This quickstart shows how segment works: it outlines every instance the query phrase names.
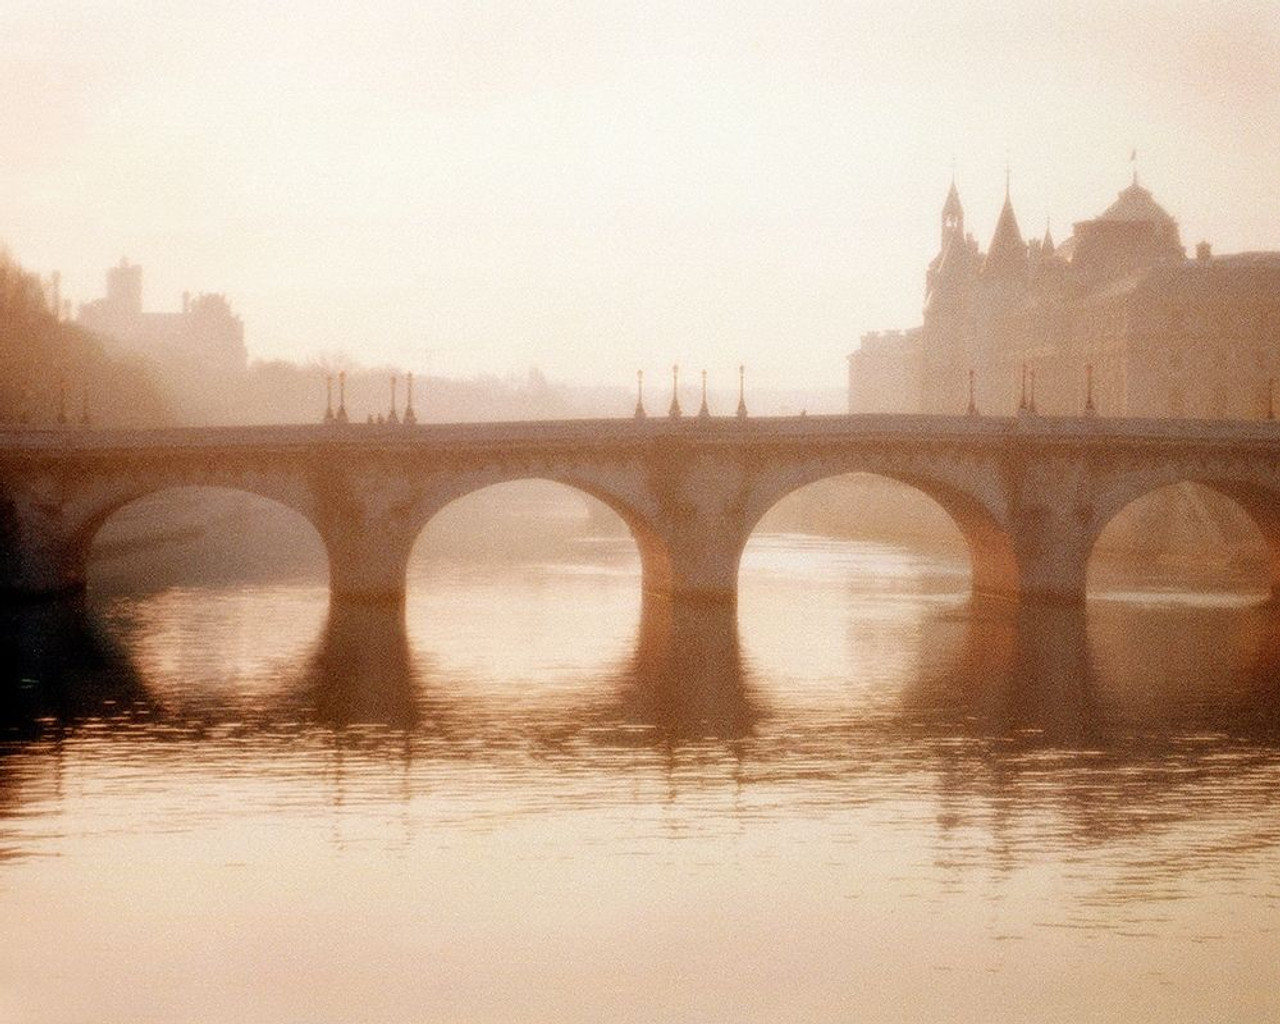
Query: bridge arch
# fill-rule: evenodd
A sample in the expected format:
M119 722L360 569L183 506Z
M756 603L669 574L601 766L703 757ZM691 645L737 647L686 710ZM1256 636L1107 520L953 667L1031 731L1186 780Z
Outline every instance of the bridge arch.
M836 459L808 464L796 470L767 472L760 477L746 501L743 516L744 534L739 551L739 561L748 539L767 513L786 498L812 484L842 476L863 475L893 481L921 494L942 509L963 538L969 555L974 593L1014 596L1019 591L1020 573L1012 538L1001 520L997 482L986 480L981 472L970 472L961 467L951 476L927 473L909 467L885 466L869 460Z
M195 499L171 515L163 513L155 524L124 533L107 541L126 551L187 539L211 529L222 534L227 543L217 566L203 568L201 572L217 574L235 568L226 564L226 559L239 557L230 541L232 528L224 520L246 513L243 506L237 507L233 499L252 499L288 516L287 534L277 536L277 540L292 540L300 523L305 525L306 538L300 547L306 548L308 541L322 556L326 578L330 571L330 556L325 539L308 513L310 509L297 495L274 488L252 488L200 483L165 483L159 486L122 488L96 503L78 522L71 535L70 550L79 577L87 584L89 577L89 563L95 544L108 533L121 514L153 502L184 495ZM255 542L255 528L241 538L251 544ZM263 525L269 531L273 524L268 520Z
M81 593L86 586L88 556L95 537L107 519L126 506L147 496L173 489L199 487L227 489L266 499L297 512L321 535L306 474L295 470L279 474L263 467L230 469L213 462L194 465L182 461L128 465L123 471L105 473L73 466L44 470L26 479L5 480L0 501L0 588L23 596L52 597Z
M655 527L651 510L644 508L645 496L639 492L629 493L614 481L607 479L607 472L594 476L585 472L547 470L538 472L498 468L487 472L470 474L432 492L430 500L421 504L407 533L410 540L405 555L405 568L407 572L408 555L422 534L436 517L457 502L499 486L529 482L552 483L594 499L612 511L626 526L636 546L640 558L644 590L661 590L668 588L673 573L670 552L665 539Z
M1095 497L1089 536L1088 553L1091 558L1105 529L1124 511L1143 499L1185 484L1195 484L1206 488L1230 500L1255 526L1266 548L1267 562L1267 582L1272 602L1280 601L1280 480L1266 481L1236 475L1228 471L1187 473L1175 467L1158 467L1140 472L1128 474Z
M435 509L419 530L406 562L405 627L414 647L430 651L434 664L447 674L464 665L463 678L497 677L536 680L551 666L571 666L590 677L609 672L630 649L645 606L643 580L653 563L641 536L652 540L650 527L630 525L614 505L581 486L542 474L511 477L464 491Z

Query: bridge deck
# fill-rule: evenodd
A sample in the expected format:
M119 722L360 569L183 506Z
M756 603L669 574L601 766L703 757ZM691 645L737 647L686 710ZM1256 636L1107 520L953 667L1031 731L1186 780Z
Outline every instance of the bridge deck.
M1007 444L1012 441L1056 445L1193 445L1213 448L1280 444L1280 421L1250 421L1022 416L1016 417L860 414L855 415L728 418L547 420L399 425L335 424L128 429L48 428L0 429L0 457L28 454L152 452L162 450L310 449L329 447L397 450L427 448L562 447L596 448L642 446L661 438L716 446L797 445L848 442L897 442L913 440L930 443Z

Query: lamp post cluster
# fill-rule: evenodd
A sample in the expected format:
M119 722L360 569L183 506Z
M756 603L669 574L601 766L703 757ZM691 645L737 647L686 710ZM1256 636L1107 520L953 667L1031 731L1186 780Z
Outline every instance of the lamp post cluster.
M406 384L406 399L403 413L399 413L397 398L399 374L392 374L389 381L390 397L389 413L369 414L367 424L415 426L418 422L413 402L414 375L410 372L405 374ZM338 387L338 405L335 411L333 404L333 387L335 375L326 373L326 406L323 418L324 424L345 424L349 422L349 416L345 401L346 371L340 371L336 376Z
M323 420L326 424L349 422L345 402L345 392L346 376L345 371L340 371L337 375L339 386L339 404L336 413L333 407L333 390L334 374L326 374L325 378L326 386L326 407Z
M414 374L405 373L406 394L403 412L398 411L398 374L391 374L389 381L390 405L388 413L367 416L367 424L415 426L418 422L414 406ZM324 424L345 424L350 421L345 399L346 373L342 370L336 374L338 401L334 408L334 374L325 374L326 404L323 419ZM1020 389L1017 413L1020 417L1037 415L1035 369L1024 362L1020 370ZM1085 398L1082 416L1093 418L1099 415L1094 389L1094 366L1088 363L1085 368ZM672 391L666 417L676 421L684 416L679 397L679 363L671 367ZM633 413L634 420L647 420L644 393L644 370L636 370L636 400ZM66 380L59 380L56 420L60 426L70 423ZM976 397L976 372L972 367L967 372L967 416L981 416ZM708 398L708 375L705 369L701 371L701 400L696 418L700 421L712 419ZM734 416L740 421L748 417L745 395L745 364L738 367L739 397ZM1276 421L1275 378L1269 377L1266 385L1265 420ZM83 392L79 425L90 425L88 387ZM27 394L24 390L18 421L24 424L30 422Z
M1020 417L1038 415L1035 388L1036 379L1034 368L1029 368L1025 362L1021 365L1019 404L1016 411ZM1098 411L1094 396L1094 378L1093 365L1089 364L1085 366L1086 392L1083 413L1085 417L1092 418L1098 416ZM971 368L968 371L968 399L966 412L968 416L981 416L977 405L975 391L975 370Z
M667 417L674 420L682 418L683 414L679 398L679 365L675 363L672 367L672 396L668 408ZM643 420L647 418L644 402L644 370L637 370L637 397L633 415L635 420ZM701 371L701 400L697 418L701 421L712 419L712 415L709 406L707 385L708 375L705 369ZM739 379L739 399L735 414L736 419L743 420L747 418L748 412L745 400L745 366L740 364L738 373Z

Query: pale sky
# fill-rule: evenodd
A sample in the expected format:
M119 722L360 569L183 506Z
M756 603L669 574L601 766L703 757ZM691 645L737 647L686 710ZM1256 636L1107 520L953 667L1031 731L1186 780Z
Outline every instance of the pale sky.
M954 165L969 227L986 247L1003 197L1006 159L1023 233L1040 235L1048 218L1059 241L1128 184L1134 147L1141 180L1180 222L1187 247L1207 238L1218 252L1280 247L1280 4L1272 2L1022 3L842 2L281 3L2 1L0 29L0 239L30 270L63 272L66 294L80 302L102 294L104 269L124 256L143 265L146 308L176 310L183 290L225 292L244 321L252 357L304 359L336 353L450 375L522 373L532 366L571 382L629 384L639 366L658 378L674 360L731 388L739 361L760 385L838 387L861 332L919 323L924 266L938 247L938 214Z

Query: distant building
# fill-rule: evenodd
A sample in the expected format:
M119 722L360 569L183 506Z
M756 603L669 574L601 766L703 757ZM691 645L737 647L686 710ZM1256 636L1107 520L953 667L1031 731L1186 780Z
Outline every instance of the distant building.
M1093 400L1099 415L1257 418L1266 414L1270 379L1280 372L1280 251L1214 257L1207 243L1197 245L1195 258L1186 258L1175 221L1136 180L1098 217L1075 224L1073 236L1056 246L1048 229L1042 238L1024 242L1008 192L987 252L965 231L964 210L953 182L942 207L940 248L926 270L923 324L915 329L864 335L860 349L849 356L849 411L965 412L971 372L978 411L1007 416L1026 398L1042 414L1081 414L1086 403L1086 367L1093 367Z
M172 313L144 312L142 304L142 267L122 259L119 265L108 270L106 276L106 296L80 306L78 320L81 325L108 339L116 350L142 355L158 363L167 371L181 370L182 374L218 372L243 373L248 365L243 323L233 312L225 296L220 294L183 295L181 312Z
M859 350L850 358L849 375L849 411L871 411L891 413L912 413L920 411L923 405L923 374L921 348L921 328L905 331L872 332L862 336Z

